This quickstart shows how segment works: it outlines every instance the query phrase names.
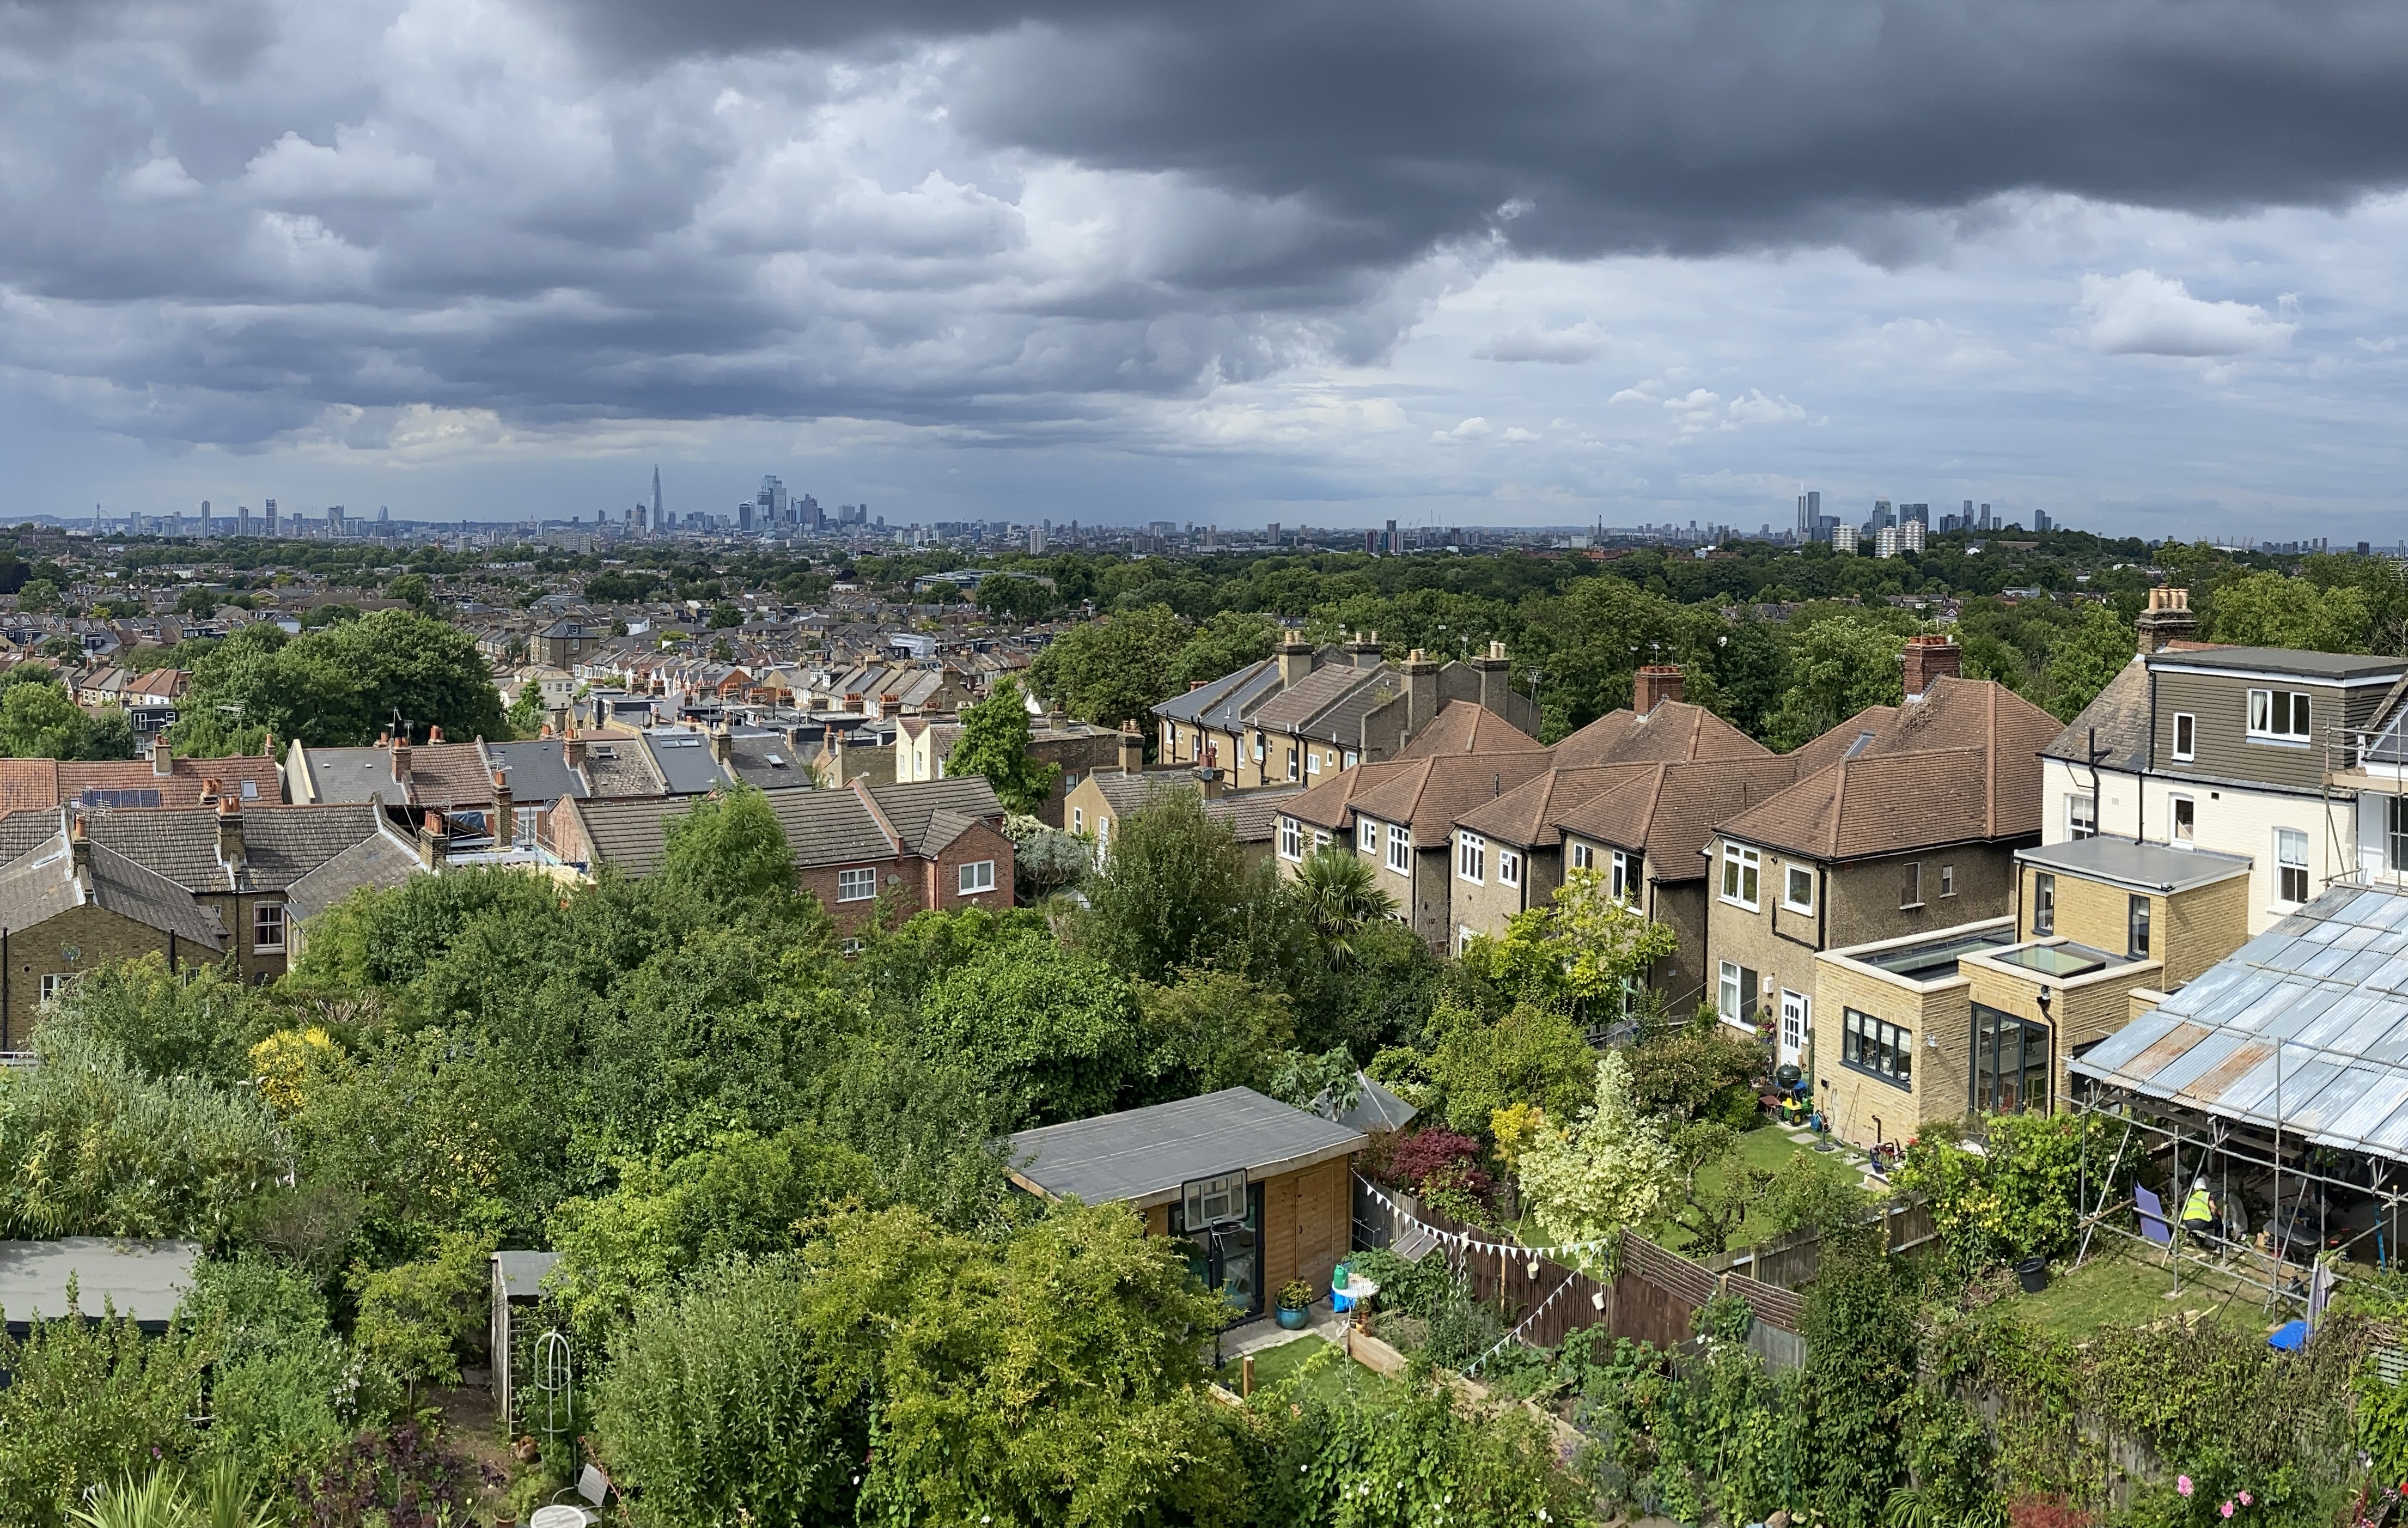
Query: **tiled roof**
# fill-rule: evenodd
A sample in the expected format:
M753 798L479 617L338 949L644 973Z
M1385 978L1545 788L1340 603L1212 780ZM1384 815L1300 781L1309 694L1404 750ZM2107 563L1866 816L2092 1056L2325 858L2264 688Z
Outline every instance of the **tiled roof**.
M2100 753L2095 762L2102 768L2135 772L2146 768L2150 754L2150 685L2147 667L2136 657L2118 670L2066 728L2041 750L2042 757L2088 764L2093 762L2089 751L2094 737Z
M1286 805L1303 793L1298 788L1238 793L1207 801L1204 808L1207 819L1226 824L1240 843L1268 843L1273 837L1278 820Z
M1455 823L1458 829L1524 846L1548 846L1559 842L1558 820L1594 795L1659 768L1637 763L1598 767L1550 770L1488 801L1477 805Z
M7 775L0 777L0 798L10 811L51 806L82 799L86 794L158 790L161 807L190 807L199 803L206 781L218 779L226 790L240 794L246 783L253 791L244 800L274 803L282 800L282 779L275 759L251 755L215 758L174 758L169 775L160 776L150 760L90 761L9 760ZM44 787L40 782L44 766L50 771L49 801L30 799Z
M1275 659L1265 659L1240 669L1153 706L1153 714L1163 719L1188 724L1234 726L1234 719L1213 714L1226 707L1250 705L1268 689L1277 689L1280 672Z
M1649 857L1656 879L1668 882L1685 881L1706 873L1699 854L1720 823L1779 793L1794 783L1796 767L1790 757L1769 756L1754 759L1689 761L1629 768L1606 787L1556 817L1558 829Z
M134 860L96 843L90 845L87 882L79 885L65 829L52 818L52 831L0 870L0 925L22 930L69 908L88 902L211 950L222 950L226 933L214 909L199 907L185 889Z
M1545 746L1478 702L1458 699L1445 703L1432 721L1398 751L1395 757L1411 758L1446 755L1542 750Z
M1425 761L1380 761L1347 770L1293 797L1282 814L1333 831L1351 829L1354 802L1366 793L1384 785L1401 772L1420 769Z
M364 803L319 806L274 806L243 812L242 816L246 889L280 890L349 847L378 833L378 810ZM210 809L108 812L86 816L87 831L96 844L120 852L194 892L233 890L218 853L218 814Z
M1664 699L1643 717L1627 707L1600 717L1555 744L1555 763L1567 767L1586 767L1614 763L1662 762L1693 758L1737 758L1761 757L1770 751L1702 706Z
M394 888L417 874L430 873L416 853L389 834L380 831L359 841L292 882L286 889L287 902L292 917L307 920L338 902L362 887Z
M987 781L974 775L968 779L864 787L879 806L876 814L854 788L781 790L766 795L800 867L810 868L892 859L896 852L878 818L882 813L903 842L905 853L921 854L939 830L956 837L968 825L958 819L997 818L1002 811ZM613 801L581 800L571 806L600 865L609 863L634 876L652 873L665 861L667 829L692 808L694 796Z
M1837 763L1871 743L1895 723L1899 707L1877 705L1866 708L1845 721L1831 728L1785 756L1798 763L1800 777Z
M999 819L1003 810L989 781L976 774L932 782L873 785L867 787L910 852L924 853L935 814L947 811L971 817Z
M1387 670L1356 669L1340 663L1318 667L1258 706L1252 719L1254 725L1270 731L1294 732L1309 728L1320 714L1365 685L1395 683L1395 676Z
M1725 836L1820 860L1856 858L2002 836L1990 830L1991 751L1982 746L1885 754L1867 753L1813 775L1721 825Z
M1395 762L1395 773L1357 793L1351 803L1355 814L1407 826L1420 846L1430 847L1445 842L1459 816L1546 770L1549 755L1540 752L1475 756L1457 756Z

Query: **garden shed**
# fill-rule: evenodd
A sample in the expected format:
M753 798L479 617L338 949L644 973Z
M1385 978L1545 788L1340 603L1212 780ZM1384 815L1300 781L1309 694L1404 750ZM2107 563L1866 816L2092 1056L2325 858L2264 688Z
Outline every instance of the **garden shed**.
M1264 1313L1267 1291L1299 1278L1322 1295L1336 1264L1351 1247L1352 1160L1369 1142L1363 1132L1240 1087L1177 1102L1016 1132L1010 1140L1013 1183L1044 1198L1127 1203L1144 1214L1149 1233L1181 1238L1199 1276L1248 1316Z
M85 1317L98 1317L108 1310L133 1318L143 1332L163 1333L193 1280L202 1247L191 1241L132 1241L89 1236L46 1241L0 1241L0 1304L11 1336L23 1337L35 1319L55 1319L68 1312L70 1280L74 1283L76 1306Z
M521 1430L523 1405L522 1390L529 1383L536 1367L536 1344L556 1324L542 1319L538 1309L548 1302L541 1282L560 1258L552 1251L508 1250L492 1254L491 1351L493 1386L497 1417L504 1419L514 1435Z

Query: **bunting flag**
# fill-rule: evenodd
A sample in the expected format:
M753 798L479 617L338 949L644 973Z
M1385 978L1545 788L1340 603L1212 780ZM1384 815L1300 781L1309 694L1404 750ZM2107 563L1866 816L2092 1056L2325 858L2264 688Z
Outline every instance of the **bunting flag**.
M1363 1190L1400 1219L1424 1231L1440 1244L1468 1252L1533 1261L1532 1279L1536 1279L1535 1259L1545 1258L1560 1262L1610 1249L1615 1239L1612 1237L1555 1247L1532 1247L1514 1243L1484 1241L1466 1232L1447 1232L1425 1222L1358 1174L1354 1179Z
M1523 1340L1523 1334L1539 1318L1570 1286L1570 1280L1565 1280L1495 1345L1462 1371L1468 1377L1476 1374L1484 1363L1510 1344Z

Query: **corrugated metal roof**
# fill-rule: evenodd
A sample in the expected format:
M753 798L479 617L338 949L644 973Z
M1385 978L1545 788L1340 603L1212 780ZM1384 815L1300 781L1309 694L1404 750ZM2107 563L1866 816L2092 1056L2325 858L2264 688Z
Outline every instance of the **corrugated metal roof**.
M2371 887L2339 887L2254 939L2162 1003L2068 1064L2073 1074L2231 1119L2271 1127L2329 1146L2408 1160L2408 894Z

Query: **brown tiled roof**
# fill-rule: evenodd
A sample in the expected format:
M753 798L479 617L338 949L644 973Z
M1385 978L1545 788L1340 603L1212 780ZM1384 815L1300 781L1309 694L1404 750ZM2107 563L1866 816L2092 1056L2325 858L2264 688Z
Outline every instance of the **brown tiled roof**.
M1865 709L1803 744L1786 756L1798 761L1800 776L1835 765L1861 744L1868 746L1895 722L1899 708L1886 705L1874 705Z
M1441 707L1432 721L1394 756L1401 759L1451 755L1540 751L1545 746L1485 707L1470 700L1452 700Z
M1856 858L1989 838L1989 750L1976 747L1876 755L1870 752L1809 777L1721 825L1723 836L1820 860Z
M1920 699L1907 702L1861 757L1978 745L1987 749L1985 837L2008 838L2041 832L2043 817L2042 771L2037 757L2061 732L2061 724L2046 712L1997 682L1944 677L1935 682Z
M1770 751L1705 708L1685 702L1664 700L1644 717L1627 708L1604 715L1555 744L1555 763L1567 767L1587 767L1621 763L1668 762L1693 758L1739 758L1761 757Z
M1789 757L1769 755L1754 759L1683 761L1631 769L1610 786L1558 815L1556 829L1648 856L1660 881L1682 882L1707 873L1700 853L1720 824L1781 793L1795 783L1796 766Z
M1625 764L1584 768L1552 769L1487 801L1476 805L1455 823L1457 828L1513 844L1535 847L1559 843L1558 820L1589 799L1640 776L1653 774L1660 766Z
M1546 770L1550 756L1542 751L1476 756L1459 756L1391 762L1392 774L1356 793L1352 803L1354 813L1407 826L1418 844L1426 847L1443 843L1460 816Z
M1369 762L1345 771L1291 798L1282 814L1333 831L1351 829L1354 803L1360 796L1378 787L1405 771L1423 768L1423 760Z
M150 760L90 761L10 760L11 766L48 766L52 771L49 802L29 800L37 786L38 769L14 772L0 792L8 811L49 806L75 800L90 791L116 792L158 789L161 808L190 808L199 804L206 781L218 780L224 791L240 796L244 783L251 785L255 793L245 800L274 804L282 800L281 776L275 759L251 755L214 758L174 758L169 775L158 776Z

